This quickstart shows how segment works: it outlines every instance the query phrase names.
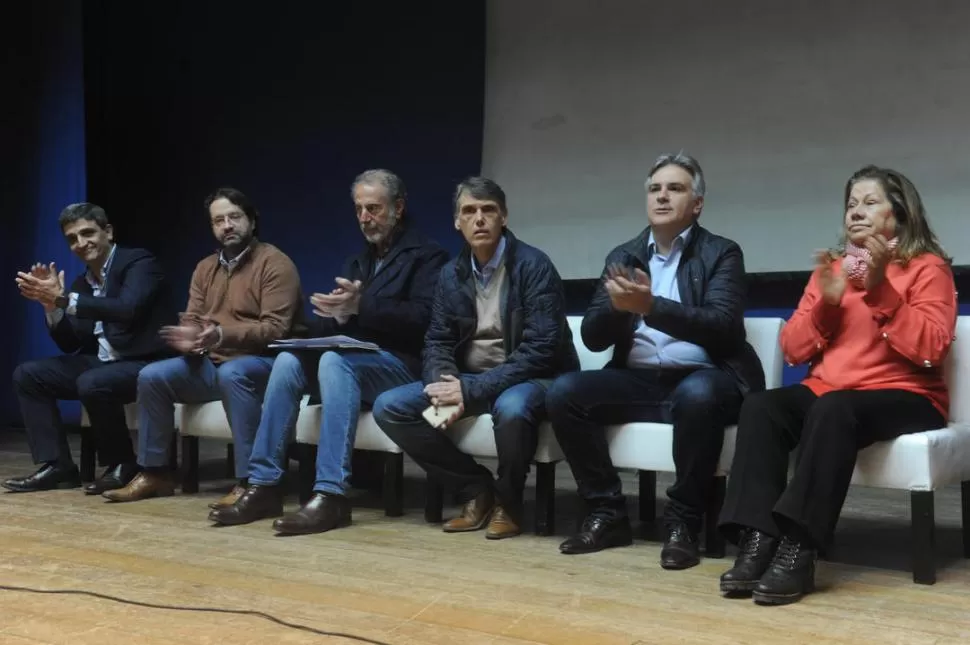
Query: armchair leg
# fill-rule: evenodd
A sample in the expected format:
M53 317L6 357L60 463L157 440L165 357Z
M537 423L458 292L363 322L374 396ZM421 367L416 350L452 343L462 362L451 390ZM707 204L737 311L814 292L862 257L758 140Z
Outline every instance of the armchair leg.
M298 463L298 495L301 506L309 501L313 494L313 489L316 479L316 462L317 446L309 444L295 444L294 449Z
M918 584L933 585L936 581L935 526L934 491L911 491L912 551L913 581Z
M970 558L970 481L962 481L961 486L962 531L964 558Z
M235 468L235 462L234 443L226 443L226 477L234 479L236 477Z
M384 472L382 486L382 493L386 516L395 517L403 515L403 474L404 468L403 453L387 453L384 457Z
M652 526L656 518L656 472L640 470L638 476L639 519L644 536L648 536L652 530Z
M718 521L725 497L726 491L726 476L715 476L713 480L711 493L708 500L708 507L706 511L704 520L705 542L705 556L713 558L723 558L725 554L725 541L718 529Z
M80 431L81 442L80 451L80 476L83 482L87 482L94 481L96 477L96 468L97 446L96 434L93 428L81 426Z
M443 486L429 476L426 481L426 491L425 520L429 523L441 523L443 519L443 501L444 493Z
M188 494L197 493L199 488L199 442L198 437L190 436L182 436L182 457L181 470L182 492Z
M179 454L178 450L179 444L179 434L176 430L172 435L170 442L168 455L169 459L169 467L172 472L179 472ZM196 448L198 445L198 440L196 437ZM183 461L185 458L183 455Z
M554 535L555 530L555 499L556 495L555 484L556 462L537 463L536 494L535 534L542 536Z

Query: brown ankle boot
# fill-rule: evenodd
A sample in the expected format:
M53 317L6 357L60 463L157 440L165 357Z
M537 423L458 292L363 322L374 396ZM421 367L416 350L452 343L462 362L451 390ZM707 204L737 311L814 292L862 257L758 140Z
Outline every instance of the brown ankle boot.
M209 514L208 519L221 525L238 525L250 523L264 518L277 517L283 514L283 489L279 486L270 486L250 485L232 505L215 508Z
M520 535L522 531L519 525L503 507L497 505L492 515L486 531L485 538L493 540L497 540Z
M103 492L102 496L110 501L117 502L125 502L138 501L155 497L173 496L175 487L171 474L165 473L140 472L123 488Z
M494 507L494 496L492 490L486 490L464 505L460 516L445 523L443 527L443 532L465 532L483 529L489 521Z

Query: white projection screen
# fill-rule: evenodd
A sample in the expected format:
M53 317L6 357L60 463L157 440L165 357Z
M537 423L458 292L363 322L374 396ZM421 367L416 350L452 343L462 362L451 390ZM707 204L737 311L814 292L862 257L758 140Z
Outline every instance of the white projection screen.
M965 223L970 197L970 2L887 0L682 0L675 2L623 0L489 0L487 22L487 56L483 173L501 183L509 198L510 227L521 238L548 251L565 279L597 277L608 250L638 233L646 224L644 182L647 169L659 153L683 150L699 158L709 189L702 224L741 243L749 272L810 270L812 251L835 242L841 222L843 184L851 172L870 162L895 168L912 178L923 196L933 226L957 264L970 263L970 227Z

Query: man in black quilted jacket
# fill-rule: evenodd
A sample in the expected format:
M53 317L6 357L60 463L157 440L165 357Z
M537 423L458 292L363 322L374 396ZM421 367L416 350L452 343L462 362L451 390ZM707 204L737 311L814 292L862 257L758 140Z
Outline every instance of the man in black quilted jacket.
M765 389L761 362L747 341L744 328L745 274L742 251L735 242L708 232L696 222L704 205L705 180L697 160L683 153L663 155L652 166L646 183L648 226L640 235L610 252L601 280L582 322L582 340L592 352L614 348L611 362L605 369L579 372L560 377L550 389L546 402L556 436L567 458L589 512L579 533L563 542L559 549L566 554L588 553L633 542L618 473L613 464L603 425L633 422L672 423L676 480L669 490L664 516L665 536L660 565L667 569L683 569L699 564L698 534L722 447L725 426L736 422L744 393Z
M467 242L459 256L444 266L438 281L423 357L423 380L385 392L374 402L374 418L386 434L441 484L457 489L465 505L460 516L445 523L445 532L485 531L489 540L510 537L520 534L523 487L537 446L537 429L544 416L545 392L552 379L579 366L565 314L563 287L558 273L545 253L516 239L506 227L508 215L505 192L493 181L475 176L460 183L455 194L455 225ZM496 480L489 470L459 450L442 430L464 416L491 413L499 463ZM429 407L441 417L434 427L422 414Z

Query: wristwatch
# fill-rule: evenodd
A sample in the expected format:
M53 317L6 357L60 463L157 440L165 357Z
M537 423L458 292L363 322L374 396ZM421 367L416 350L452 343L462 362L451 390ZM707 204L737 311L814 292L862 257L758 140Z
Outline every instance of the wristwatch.
M53 302L56 308L62 309L66 309L69 304L69 300L67 296L62 294L56 297Z

